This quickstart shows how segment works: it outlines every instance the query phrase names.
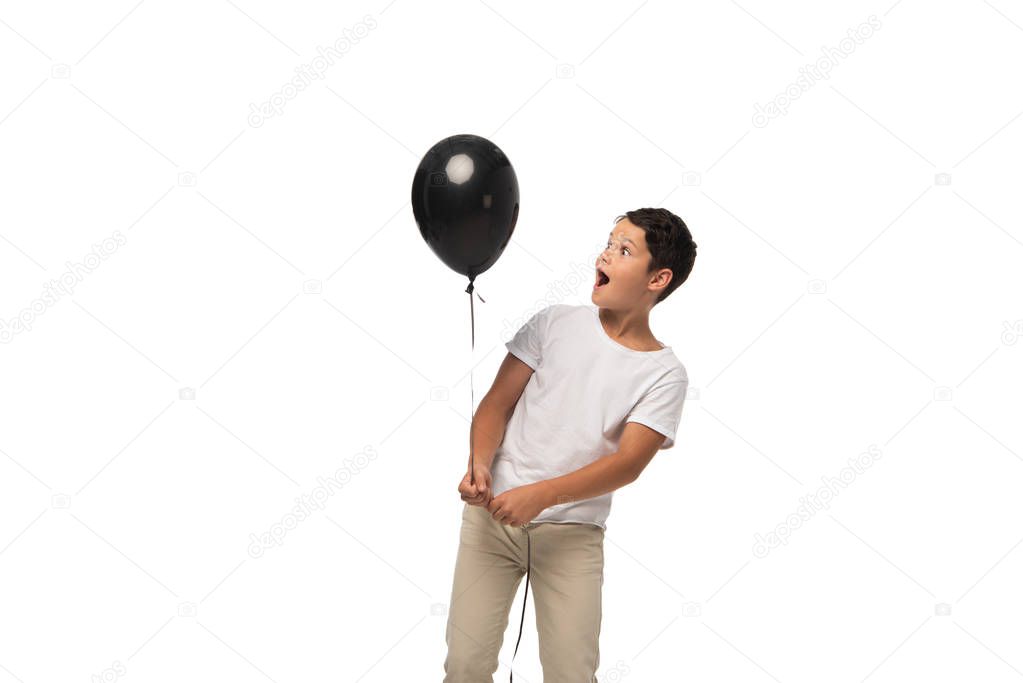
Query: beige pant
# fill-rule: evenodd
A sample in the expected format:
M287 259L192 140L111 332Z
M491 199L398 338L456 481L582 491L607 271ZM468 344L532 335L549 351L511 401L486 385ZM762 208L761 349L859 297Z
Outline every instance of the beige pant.
M531 564L529 586L534 606L544 683L595 683L598 664L604 558L603 549L604 530L597 525L582 523L531 523L522 529L496 522L486 508L465 504L463 513L446 634L445 683L492 683L513 599L527 569L527 550Z

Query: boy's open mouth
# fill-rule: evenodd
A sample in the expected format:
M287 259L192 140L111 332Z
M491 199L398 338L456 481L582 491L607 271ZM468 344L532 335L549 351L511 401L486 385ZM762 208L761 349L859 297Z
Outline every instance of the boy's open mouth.
M598 268L596 272L596 277L595 281L594 288L595 289L601 288L609 283L609 277L602 271Z

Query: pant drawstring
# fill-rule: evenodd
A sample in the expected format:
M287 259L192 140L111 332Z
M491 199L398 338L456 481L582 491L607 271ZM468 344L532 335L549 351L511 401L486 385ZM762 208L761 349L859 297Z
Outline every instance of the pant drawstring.
M513 661L517 652L519 644L521 640L523 629L525 612L529 589L531 566L531 538L528 530L525 530L527 541L527 565L526 586L523 601L523 605L522 616L520 622L520 631L513 655ZM513 683L513 671L510 671L510 675L509 682Z

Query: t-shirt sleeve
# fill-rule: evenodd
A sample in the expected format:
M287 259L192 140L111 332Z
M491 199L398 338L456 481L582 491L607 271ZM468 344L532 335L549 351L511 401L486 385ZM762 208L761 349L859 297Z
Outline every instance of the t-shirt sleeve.
M533 314L519 329L513 337L505 344L508 351L524 362L535 371L539 367L542 357L542 352L547 330L547 320L551 305Z
M641 397L627 417L626 422L637 422L667 436L659 450L673 447L677 427L680 419L688 385L688 377L684 376L680 379L676 376L654 385Z

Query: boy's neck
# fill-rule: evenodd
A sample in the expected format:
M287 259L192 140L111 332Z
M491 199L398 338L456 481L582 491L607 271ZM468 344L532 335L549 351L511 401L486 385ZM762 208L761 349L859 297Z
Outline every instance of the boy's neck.
M649 326L649 312L642 309L622 311L599 307L598 316L604 328L610 337L626 346L639 346L638 350L658 350L664 347L655 338Z

